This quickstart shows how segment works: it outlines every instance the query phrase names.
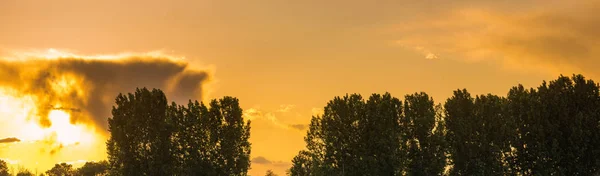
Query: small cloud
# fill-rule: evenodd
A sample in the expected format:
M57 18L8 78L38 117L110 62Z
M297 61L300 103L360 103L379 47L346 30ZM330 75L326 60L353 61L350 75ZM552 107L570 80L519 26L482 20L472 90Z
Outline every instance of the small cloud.
M282 128L287 129L288 129L288 126L281 123L279 121L275 115L273 113L269 112L265 113L258 109L254 108L249 108L243 112L243 115L245 119L252 120L262 119L270 121L273 124Z
M252 163L261 164L272 164L272 162L264 157L260 156L258 157L256 157L251 160Z
M426 59L437 59L438 57L438 56L432 53L427 53L426 55Z
M64 148L63 144L60 144L56 147L54 147L50 150L49 154L52 155L53 155L60 151Z
M276 111L279 112L289 112L293 107L294 109L295 105L280 105L280 108Z
M288 162L278 161L272 161L267 159L267 158L260 156L259 156L254 158L250 161L254 164L268 165L272 165L276 167L280 167L287 168L292 164Z
M257 109L253 108L249 108L249 109L244 110L243 113L244 118L248 120L254 120L260 117L261 115L262 117L262 112L261 112Z
M256 108L250 108L246 110L243 113L244 118L250 120L255 120L259 119L268 121L275 126L285 129L289 129L291 128L295 129L302 130L307 127L305 126L307 125L297 124L291 124L291 125L283 123L276 117L275 113L271 112L264 112ZM281 109L277 110L277 112L286 112L293 108L295 106L293 105L283 105L282 104Z
M8 138L0 139L0 143L7 143L20 142L21 140L17 138L13 137Z
M305 124L293 124L288 126L291 126L289 127L299 130L304 130L309 126Z
M413 50L424 55L426 59L430 60L437 59L439 58L437 54L433 53L431 50L427 49L426 48L421 46L411 47L407 44L406 43L405 41L400 40L396 42L406 48L412 49Z

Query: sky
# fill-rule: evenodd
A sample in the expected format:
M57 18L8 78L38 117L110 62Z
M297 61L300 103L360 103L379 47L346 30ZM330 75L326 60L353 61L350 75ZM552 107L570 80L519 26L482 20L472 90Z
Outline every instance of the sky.
M505 95L511 87L521 84L527 87L537 86L544 80L552 80L561 75L583 74L588 78L599 79L600 29L600 0L567 1L465 0L461 1L347 0L306 0L302 1L264 0L247 1L243 0L131 0L127 1L109 0L0 0L0 75L7 81L0 81L0 120L11 123L0 123L0 138L21 137L21 141L0 144L0 157L17 165L45 170L57 161L76 163L86 160L99 160L106 157L103 141L106 137L104 120L110 109L110 97L122 92L133 92L135 87L150 86L165 89L170 100L183 101L188 98L206 100L227 96L239 97L245 118L251 119L252 167L249 174L262 176L268 168L282 175L290 166L290 161L304 146L303 136L312 115L319 114L330 99L350 93L368 94L389 92L394 96L402 98L406 94L423 91L433 96L436 102L443 103L456 89L466 88L473 94L491 94ZM43 125L44 120L65 116L93 140L79 143L69 139L53 139L51 134L60 134L60 130ZM44 103L55 104L40 115L28 114L32 108L43 112ZM83 59L87 62L57 59L58 56ZM154 76L135 75L136 70L149 72ZM78 108L79 114L57 108ZM36 136L26 136L32 129L40 131ZM64 77L64 81L55 90L53 85ZM40 144L49 139L54 140L52 144ZM48 88L53 90L48 96L45 92ZM10 60L22 60L18 65ZM71 98L59 98L64 94Z

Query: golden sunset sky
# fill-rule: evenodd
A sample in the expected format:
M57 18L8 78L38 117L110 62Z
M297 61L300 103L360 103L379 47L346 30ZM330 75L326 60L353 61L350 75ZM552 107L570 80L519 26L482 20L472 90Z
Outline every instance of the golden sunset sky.
M29 73L62 68L53 65L51 58L62 56L89 58L93 60L114 60L151 53L183 63L189 64L184 71L170 73L173 78L188 72L201 73L201 93L186 93L187 98L207 100L224 96L239 97L246 118L251 119L252 166L250 175L263 175L268 168L281 175L291 166L291 160L304 146L303 137L312 114L318 114L330 99L350 93L368 94L389 92L398 97L419 91L426 91L440 104L457 88L466 88L473 94L491 93L505 96L510 87L520 84L530 87L563 74L581 73L592 79L600 80L600 0L569 1L475 0L454 1L354 0L166 0L0 0L0 60L28 60L26 64L0 67L4 69L18 68L16 72L0 71L0 76L11 81L0 82L0 138L18 137L22 142L0 144L0 158L9 161L14 167L21 166L42 172L48 169L56 162L80 163L84 161L106 159L104 141L107 133L102 123L79 123L81 135L76 137L77 145L68 138L61 139L60 129L55 130L61 144L40 142L40 135L31 131L48 129L38 127L26 109L32 104L39 106L38 98L45 96L43 91L23 92L18 85L25 84L32 90L37 90L30 80ZM90 84L101 85L76 73L65 78L64 84L58 84L59 89L85 93L90 90ZM132 86L169 87L168 83L153 84L135 79L154 79L140 76L131 78ZM47 118L74 117L77 113L63 114L70 111L51 111ZM38 65L31 57L41 58L48 67ZM112 101L117 94L110 94L100 99ZM49 98L48 101L70 103L66 100ZM167 96L182 93L174 88ZM114 74L110 77L119 80L121 74ZM103 113L111 113L108 105Z

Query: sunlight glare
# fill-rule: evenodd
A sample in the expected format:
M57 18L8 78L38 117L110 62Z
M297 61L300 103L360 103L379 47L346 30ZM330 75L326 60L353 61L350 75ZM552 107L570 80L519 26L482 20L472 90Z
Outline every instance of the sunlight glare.
M51 125L49 129L52 133L56 135L56 140L61 143L65 145L73 144L79 142L81 138L81 134L83 133L83 129L81 127L71 123L70 120L70 114L62 110L53 110L49 113L48 117L51 123Z

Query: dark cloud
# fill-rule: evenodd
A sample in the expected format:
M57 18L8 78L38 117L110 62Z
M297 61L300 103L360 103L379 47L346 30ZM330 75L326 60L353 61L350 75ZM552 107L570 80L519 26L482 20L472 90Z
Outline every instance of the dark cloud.
M60 151L64 148L64 145L62 144L59 145L50 149L49 154L52 155L53 155Z
M281 161L273 161L269 160L264 157L260 156L259 156L252 159L251 162L255 164L268 165L272 165L278 167L289 167L290 163Z
M264 157L260 156L258 157L256 157L251 160L252 163L261 164L271 164L272 162Z
M22 61L14 61L0 60L0 74L3 78L0 82L0 86L13 88L23 95L34 95L36 99L39 122L44 126L50 126L49 121L46 116L50 110L55 109L71 110L72 121L92 122L102 129L107 129L107 119L110 115L110 110L116 96L120 93L134 92L136 88L146 87L162 89L170 100L182 102L192 99L202 99L202 85L208 78L208 73L202 70L191 69L187 63L179 62L169 58L133 56L113 59L113 60L74 57L54 59L29 59Z
M308 125L304 124L292 124L294 125L289 125L290 127L298 130L304 130L306 129Z
M9 138L0 139L0 143L7 143L20 142L21 140L17 138L11 137Z

